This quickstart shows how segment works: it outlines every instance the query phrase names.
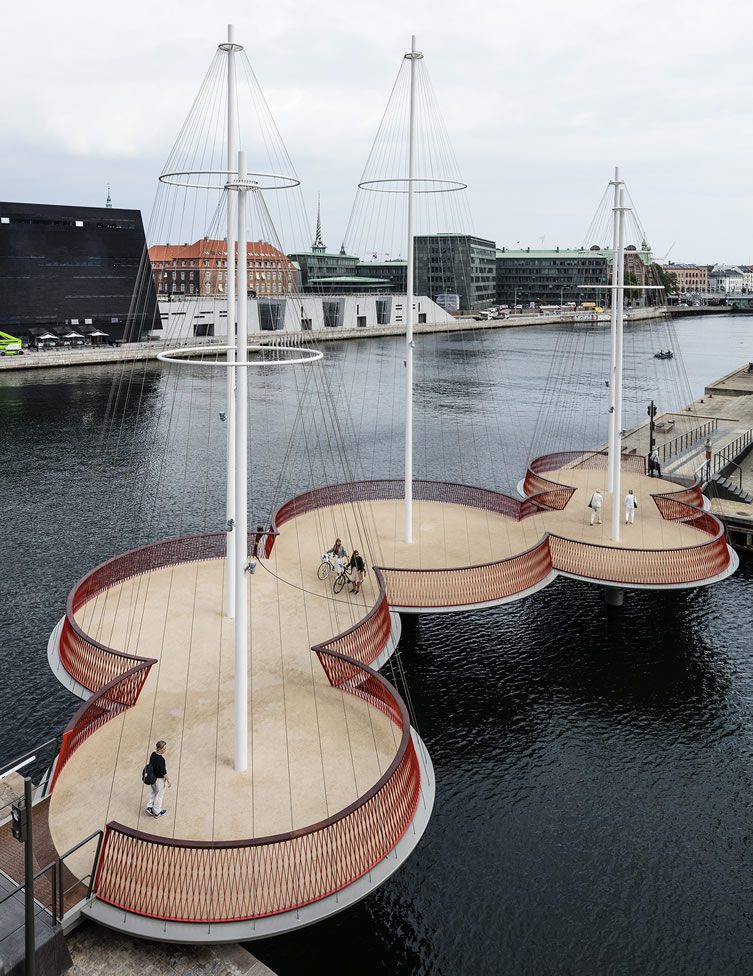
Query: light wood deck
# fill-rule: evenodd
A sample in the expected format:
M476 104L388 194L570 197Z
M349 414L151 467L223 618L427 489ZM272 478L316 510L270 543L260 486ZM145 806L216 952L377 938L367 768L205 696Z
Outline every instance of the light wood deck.
M331 687L310 645L343 631L364 617L378 596L372 573L358 596L333 597L331 581L316 578L320 545L300 559L293 532L279 542L268 570L260 568L249 579L251 598L249 694L249 772L238 775L233 768L233 622L222 615L224 561L196 563L155 571L115 587L82 608L77 621L89 635L114 648L157 659L136 705L89 737L69 760L56 785L50 808L50 828L57 848L62 851L110 820L154 834L185 839L238 839L275 834L315 823L345 808L376 783L396 754L401 732L386 716L363 701ZM156 820L144 812L149 789L140 783L141 771L157 739L168 741L166 760L172 787L165 794L166 815ZM273 573L284 566L287 583Z
M707 535L683 523L663 520L650 494L680 490L682 486L665 479L623 474L623 497L631 487L639 500L635 524L624 525L624 501L620 502L621 542L611 542L611 501L606 488L606 472L597 470L564 469L546 473L547 479L577 488L565 510L560 512L544 512L519 521L478 509L438 502L414 501L414 542L407 546L403 541L403 502L399 500L360 502L356 518L350 505L336 505L300 516L283 526L282 536L295 535L297 549L302 553L314 552L321 539L332 541L339 535L350 551L354 546L366 555L368 565L425 569L466 566L508 558L535 545L546 532L601 545L645 549L669 549L694 546L708 540ZM591 494L598 486L604 497L602 524L590 525L591 510L587 507ZM281 561L276 571L285 574L288 567Z
M233 623L223 615L224 562L217 560L156 571L114 587L82 608L78 622L89 635L111 647L157 660L136 706L95 733L73 755L58 780L50 808L50 830L60 851L111 820L151 833L183 839L237 839L281 833L320 821L354 802L378 780L396 753L400 732L380 711L331 687L310 647L361 621L378 597L374 574L370 572L360 594L333 596L331 582L316 578L320 554L340 535L349 551L358 547L370 567L376 564L409 568L454 567L502 559L534 546L546 531L609 546L610 508L603 471L569 470L548 473L549 478L578 488L565 511L539 514L520 522L477 509L435 502L415 502L414 545L402 543L402 501L380 501L320 509L284 524L272 555L249 579L251 612L249 772L237 775L233 768ZM623 526L623 545L640 549L694 546L708 538L688 525L663 521L649 493L672 490L672 482L631 475L623 485L636 491L639 507L635 525ZM147 792L139 776L157 738L168 740L167 763L172 786L164 798L168 814L157 820L144 814ZM605 491L604 524L590 527L587 501L596 486Z

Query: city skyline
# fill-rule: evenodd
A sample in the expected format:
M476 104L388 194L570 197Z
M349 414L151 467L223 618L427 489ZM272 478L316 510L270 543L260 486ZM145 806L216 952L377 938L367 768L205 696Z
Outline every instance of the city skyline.
M679 262L753 264L747 230L753 216L753 198L746 184L753 154L745 123L746 46L753 18L740 2L725 5L725 23L736 29L716 32L701 3L669 4L660 10L640 0L625 23L606 22L602 5L586 0L575 9L547 1L539 5L533 35L531 10L490 8L464 23L448 3L415 3L408 13L391 0L381 7L385 26L366 31L350 9L347 23L331 0L310 11L285 2L266 12L257 39L246 6L231 1L218 16L193 2L182 5L180 18L138 0L124 13L103 12L88 0L60 8L43 2L38 20L21 7L6 12L8 37L33 37L32 58L27 45L11 44L5 60L6 90L14 93L0 108L5 137L0 164L4 199L81 206L103 205L110 182L114 207L139 208L148 222L159 172L197 90L197 71L204 71L229 22L234 20L300 177L313 235L317 192L321 192L324 239L339 249L361 172L410 33L417 33L469 193L474 233L507 247L579 247L616 164L626 179L656 256Z

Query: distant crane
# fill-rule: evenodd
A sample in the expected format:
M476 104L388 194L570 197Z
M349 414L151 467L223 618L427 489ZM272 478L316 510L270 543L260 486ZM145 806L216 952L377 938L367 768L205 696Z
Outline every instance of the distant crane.
M659 259L658 263L663 264L667 259L669 255L673 249L676 243L676 241L671 244L671 245L665 255L660 259Z

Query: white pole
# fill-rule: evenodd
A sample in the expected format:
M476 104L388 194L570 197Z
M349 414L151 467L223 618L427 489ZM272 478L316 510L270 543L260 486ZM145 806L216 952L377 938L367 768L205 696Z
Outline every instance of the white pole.
M624 190L620 187L619 194L617 246L614 257L617 280L617 295L615 375L614 452L612 507L612 541L620 542L620 520L622 504L621 462L622 420L623 323L624 291Z
M415 63L422 55L416 51L416 39L414 34L411 43L411 52L404 56L410 61L410 105L409 128L408 193L407 228L408 239L407 246L406 381L405 414L405 490L404 513L404 539L409 545L413 540L412 511L413 493L412 489L413 471L413 358L414 342L413 338L414 302L414 156L415 130Z
M228 367L226 373L227 472L226 479L226 518L227 522L226 579L226 615L231 618L235 616L235 543L237 534L234 530L235 521L235 410L233 402L235 387L235 369ZM235 362L235 351L233 345L235 341L235 191L227 191L226 271L227 327L228 363ZM234 57L234 25L228 25L227 57L227 159L228 181L232 179L236 158L236 83Z
M237 270L237 316L236 369L235 405L236 409L235 480L235 498L236 504L235 533L236 539L234 576L236 591L235 644L235 770L242 773L248 766L248 631L249 623L247 563L248 559L248 442L247 435L248 413L247 369L248 349L247 320L247 233L246 222L247 172L245 151L238 152L238 212L237 227L238 247Z
M609 378L608 448L608 492L613 493L614 470L615 402L616 335L617 295L616 287L617 279L617 270L614 256L617 248L619 189L619 168L615 166L615 173L613 183L614 188L612 249L613 253L612 286L610 316L610 328L611 344Z

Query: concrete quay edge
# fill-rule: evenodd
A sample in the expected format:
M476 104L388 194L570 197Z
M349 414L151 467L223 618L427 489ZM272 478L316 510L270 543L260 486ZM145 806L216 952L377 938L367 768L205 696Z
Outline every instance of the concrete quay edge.
M59 368L114 364L157 359L157 355L175 344L162 341L126 344L116 349L81 349L62 352L52 351L0 358L0 371L18 371L37 368ZM535 316L516 315L503 320L478 321L470 317L461 318L452 323L439 326L416 324L413 329L415 335L432 334L569 324L608 328L609 322L574 321L571 315ZM250 338L254 343L269 344L283 336L305 339L305 344L368 338L405 336L405 325L384 325L345 330L339 329L321 329L314 332L277 332L251 333ZM658 309L639 309L626 313L626 321L630 322L663 318L668 312L662 307Z

